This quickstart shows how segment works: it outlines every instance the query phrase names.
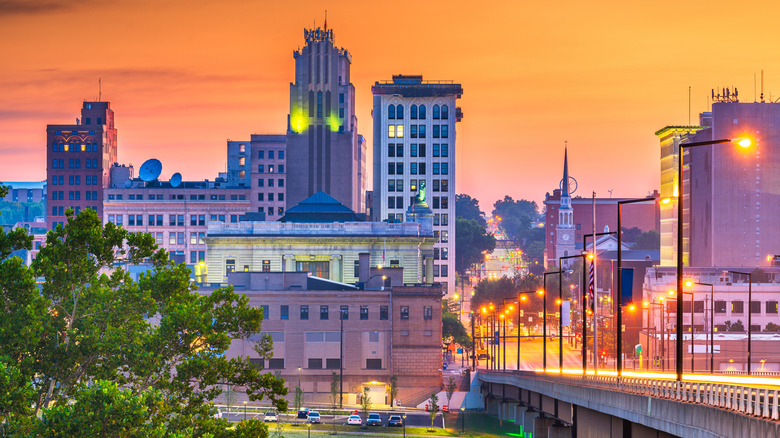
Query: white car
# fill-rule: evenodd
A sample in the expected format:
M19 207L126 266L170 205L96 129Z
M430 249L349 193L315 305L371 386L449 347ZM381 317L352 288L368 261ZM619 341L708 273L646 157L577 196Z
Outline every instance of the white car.
M349 425L357 425L362 426L362 420L360 416L356 415L352 415L348 418L347 423Z
M265 412L263 421L266 422L278 422L278 417L276 411L270 410L272 411L267 411Z

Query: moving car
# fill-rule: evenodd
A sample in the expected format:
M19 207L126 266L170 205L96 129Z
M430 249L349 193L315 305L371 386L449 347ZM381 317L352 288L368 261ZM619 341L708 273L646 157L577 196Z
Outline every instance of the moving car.
M297 418L301 418L306 419L308 415L309 409L310 408L305 407L301 407L303 408L300 408L297 414Z
M278 416L276 412L276 411L271 410L265 412L263 420L265 422L278 422Z
M367 422L366 422L368 426L380 426L382 425L382 421L380 415L377 413L370 413L367 418Z
M399 427L403 426L403 421L401 416L399 415L391 415L388 420L388 422L387 426L390 427Z
M349 425L357 425L362 426L362 420L360 416L356 415L352 415L348 418L347 423Z
M316 411L312 411L308 413L308 417L307 421L313 424L317 424L321 423L320 418L320 414Z

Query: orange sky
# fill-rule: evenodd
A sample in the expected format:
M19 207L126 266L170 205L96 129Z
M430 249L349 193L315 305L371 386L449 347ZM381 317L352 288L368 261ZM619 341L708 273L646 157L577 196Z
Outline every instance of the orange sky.
M163 161L162 179L179 170L185 180L212 179L225 167L226 139L248 139L251 133L284 133L290 83L295 68L291 52L303 44L303 28L322 24L325 8L338 45L353 55L352 78L357 91L358 131L368 139L371 150L371 84L399 73L424 75L425 79L455 80L463 85L463 120L457 131L457 192L476 196L487 213L503 195L540 201L561 179L564 140L569 142L570 173L580 182L577 194L607 196L643 196L659 186L658 143L653 133L665 125L688 124L688 87L692 86L692 123L706 107L711 87L737 86L744 102L754 100L754 75L765 70L765 92L768 99L780 73L780 28L766 19L780 13L780 5L773 2L683 1L626 2L414 1L186 1L0 0L0 181L45 180L45 124L72 123L79 114L82 99L96 99L98 77L102 78L104 100L110 101L116 113L120 162L138 165L152 156Z

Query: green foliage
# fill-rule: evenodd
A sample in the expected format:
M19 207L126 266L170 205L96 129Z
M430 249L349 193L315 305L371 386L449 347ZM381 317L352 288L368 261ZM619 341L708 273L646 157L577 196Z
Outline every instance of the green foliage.
M519 290L515 281L507 277L503 277L496 279L481 279L474 288L474 294L471 301L471 307L476 310L484 305L492 304L501 304L504 299L517 299L517 293Z
M482 261L484 257L483 251L492 252L496 245L496 240L494 236L486 232L485 228L475 221L459 217L456 219L455 234L455 242L457 258L456 261L456 270L462 274L473 264Z
M734 332L744 332L746 331L744 326L741 320L737 320L737 321L733 323L729 320L728 320L724 322L727 331Z
M493 216L498 216L502 218L501 225L504 230L511 239L516 240L526 240L529 232L533 223L539 219L539 213L537 204L533 201L521 200L515 201L511 196L505 196L503 200L497 201L492 212Z
M770 332L776 332L780 331L780 325L770 322L766 324L765 331Z
M486 222L484 218L484 212L482 212L479 206L479 202L477 199L473 198L466 194L456 194L456 217L475 221L484 228L486 227Z
M338 405L339 407L341 402L340 397L340 378L339 374L334 371L332 373L330 385L330 400L334 410Z
M632 249L641 250L656 250L660 249L660 235L657 231L653 230L649 230L640 234L636 237L635 243L632 247Z
M443 313L442 318L442 339L452 339L453 342L466 348L471 348L472 341L468 333L462 323L458 319L457 315L450 313Z
M444 385L445 392L447 399L447 405L450 409L452 408L450 405L452 395L453 395L457 388L457 384L454 378L453 377L449 377L446 382L445 387Z
M294 389L294 396L293 405L296 413L300 410L303 405L304 395L302 388L300 386L296 386Z
M436 393L432 393L429 399L429 405L430 409L429 411L429 415L431 422L431 428L433 428L434 421L437 414L438 404L439 401Z
M219 289L207 295L198 294L190 282L190 271L186 266L173 264L164 250L158 250L150 234L131 233L110 223L103 226L93 210L87 209L77 216L69 209L67 224L49 232L46 242L29 270L16 258L0 260L0 357L7 357L10 365L17 368L36 391L29 404L52 415L40 427L47 427L44 434L72 435L67 417L86 418L93 413L103 415L93 404L102 396L82 386L83 382L105 382L101 388L118 408L105 410L104 426L123 419L111 413L137 409L152 399L156 415L166 419L165 433L169 435L266 436L266 430L262 423L247 425L228 432L227 423L212 418L214 400L225 384L245 388L249 400L267 399L280 410L286 409L284 381L269 373L261 374L245 357L229 358L224 356L233 339L245 339L261 330L262 310L250 306L246 296L236 294L232 288ZM156 429L145 429L138 425L155 422L140 414L128 418L126 432L108 431L106 436L155 436ZM133 263L144 263L152 269L134 281L126 271L113 267L120 258ZM268 357L271 342L266 338L255 347L260 357ZM0 246L8 246L8 235L1 233ZM36 277L43 280L40 288L35 287ZM110 384L124 389L118 392L111 389ZM24 422L20 414L14 424Z
M642 230L638 227L634 227L630 228L623 227L621 228L622 234L621 238L623 242L636 242L637 237L642 234Z
M369 388L366 386L364 386L362 391L361 398L360 402L361 410L365 418L367 418L372 405L369 392Z
M34 400L35 392L29 380L21 372L18 368L8 363L8 357L0 358L0 436L5 436L7 421L13 418L28 418L34 413L31 407L30 400Z
M31 221L36 217L41 217L45 216L43 202L30 202L4 201L0 200L0 222L7 224L14 224L18 222Z
M389 380L390 382L390 401L391 409L393 405L394 407L394 402L397 397L398 391L399 390L398 383L398 376L396 375L391 375Z

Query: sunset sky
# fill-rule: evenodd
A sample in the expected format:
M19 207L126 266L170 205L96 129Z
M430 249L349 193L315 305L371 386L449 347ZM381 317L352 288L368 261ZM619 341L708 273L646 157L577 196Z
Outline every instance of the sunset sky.
M39 181L45 179L45 125L76 122L82 101L97 99L98 78L102 78L102 98L111 102L118 130L119 162L139 165L151 156L163 161L163 180L178 170L186 180L212 179L226 167L226 139L248 139L251 133L283 133L286 126L289 86L294 70L293 51L303 45L303 29L323 25L326 8L328 27L334 29L336 44L351 51L359 131L372 146L371 84L398 74L422 74L426 80L456 80L465 90L459 105L465 115L457 130L457 192L476 196L487 213L503 195L540 201L561 179L564 142L568 140L570 173L579 181L579 195L644 196L659 186L658 142L653 133L664 126L689 124L688 88L692 89L691 122L696 125L698 112L706 110L711 88L738 87L742 101L753 102L755 77L759 87L763 68L766 100L780 98L780 27L770 21L780 10L778 2L720 1L587 2L455 1L263 1L259 0L187 1L0 0L0 181Z

